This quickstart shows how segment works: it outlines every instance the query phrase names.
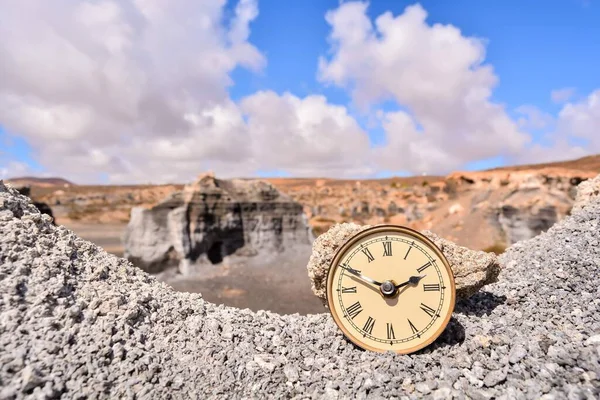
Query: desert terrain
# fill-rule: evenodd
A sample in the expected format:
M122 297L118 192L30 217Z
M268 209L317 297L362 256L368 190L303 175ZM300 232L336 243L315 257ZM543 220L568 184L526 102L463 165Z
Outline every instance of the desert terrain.
M600 155L572 161L471 172L457 172L444 176L399 177L370 180L341 180L322 178L273 178L263 179L301 205L315 236L324 232L334 223L351 222L362 224L398 223L419 230L427 229L468 248L500 253L512 243L535 236L569 214L577 184L600 173ZM51 207L56 223L65 226L80 236L119 256L124 255L123 238L133 207L150 208L168 196L184 187L183 183L163 185L104 186L78 185L61 178L42 179L27 177L8 181L15 186L30 185L32 200L46 203ZM311 248L303 248L291 259L274 259L265 264L252 261L210 266L201 274L193 278L168 277L168 282L178 290L201 293L209 301L256 310L264 308L282 313L318 313L323 307L311 292L305 268ZM285 275L276 273L283 264L288 264Z

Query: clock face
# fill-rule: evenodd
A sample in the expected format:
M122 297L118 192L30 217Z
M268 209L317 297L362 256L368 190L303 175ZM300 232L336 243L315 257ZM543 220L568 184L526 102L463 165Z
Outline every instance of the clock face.
M405 354L419 350L432 342L443 332L453 312L455 301L455 287L454 278L448 262L439 249L428 239L420 233L405 227L390 225L379 225L360 232L339 249L330 267L327 284L327 297L330 310L337 324L348 338L357 345L365 349L381 352L392 351Z

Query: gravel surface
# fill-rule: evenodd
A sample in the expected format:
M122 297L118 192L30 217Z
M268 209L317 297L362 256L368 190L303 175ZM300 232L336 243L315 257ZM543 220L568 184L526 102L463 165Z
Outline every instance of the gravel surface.
M449 327L433 345L411 356L365 352L346 341L328 314L301 316L243 310L210 304L197 295L177 292L119 258L114 257L62 227L53 227L48 219L27 205L28 199L8 191L0 181L0 399L32 397L37 398L207 398L221 397L238 398L290 397L303 398L460 398L487 399L551 398L590 399L600 397L600 202L595 202L552 228L549 232L527 242L516 244L502 258L505 265L498 282L485 287L484 291L458 303Z

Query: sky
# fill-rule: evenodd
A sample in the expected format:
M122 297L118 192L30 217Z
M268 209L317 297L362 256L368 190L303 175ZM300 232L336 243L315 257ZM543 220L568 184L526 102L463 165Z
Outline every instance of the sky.
M552 0L544 2L456 0L449 2L434 1L242 0L63 0L0 1L0 179L26 175L59 176L75 182L108 184L186 182L205 170L213 170L218 177L293 176L356 178L437 174L507 165L564 160L600 153L600 77L600 6L593 0Z

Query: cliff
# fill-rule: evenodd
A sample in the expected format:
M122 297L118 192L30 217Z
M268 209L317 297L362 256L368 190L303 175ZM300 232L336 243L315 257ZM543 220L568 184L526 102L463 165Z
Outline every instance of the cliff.
M125 257L144 270L155 273L176 266L182 274L191 273L190 267L196 264L219 264L230 256L249 256L266 255L286 250L299 245L311 245L312 233L308 226L300 204L275 189L271 184L258 180L218 180L211 174L205 174L179 191L173 193L150 209L138 207L132 209L130 221L124 236Z

